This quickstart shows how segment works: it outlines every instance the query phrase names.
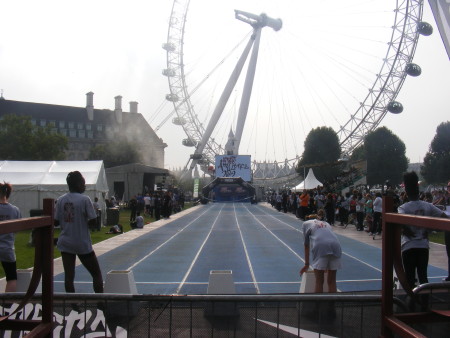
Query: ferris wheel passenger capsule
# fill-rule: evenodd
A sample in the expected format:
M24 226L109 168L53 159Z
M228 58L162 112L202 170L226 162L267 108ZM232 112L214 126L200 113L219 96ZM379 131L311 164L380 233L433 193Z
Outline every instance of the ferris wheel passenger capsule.
M182 140L182 144L187 147L194 147L196 144L197 143L193 140L189 138Z
M433 27L429 23L421 21L421 22L418 23L418 28L417 26L418 31L421 35L428 36L430 36L433 32Z
M163 69L162 73L163 75L168 77L172 77L176 75L176 72L172 69Z
M175 102L179 101L179 97L175 94L167 94L166 96L166 100L173 102Z
M170 52L172 52L176 50L176 47L174 43L164 43L163 45L162 43L162 48L167 51Z
M402 112L403 110L403 106L400 102L396 101L391 101L387 106L387 110L392 113L394 114L398 114Z
M421 67L418 65L413 63L409 63L408 65L407 63L405 70L408 75L415 77L421 75Z
M182 125L186 124L186 120L182 117L175 117L172 119L172 123L176 125Z

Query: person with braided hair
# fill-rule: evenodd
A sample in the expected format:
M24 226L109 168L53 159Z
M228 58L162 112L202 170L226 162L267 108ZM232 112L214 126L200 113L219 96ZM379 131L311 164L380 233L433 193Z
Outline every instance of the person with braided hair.
M14 247L15 237L14 233L0 234L0 260L6 276L6 283L5 292L16 292L17 278L16 257ZM17 207L9 203L8 200L12 191L12 185L4 182L5 183L0 183L0 221L3 221L21 218L21 212Z

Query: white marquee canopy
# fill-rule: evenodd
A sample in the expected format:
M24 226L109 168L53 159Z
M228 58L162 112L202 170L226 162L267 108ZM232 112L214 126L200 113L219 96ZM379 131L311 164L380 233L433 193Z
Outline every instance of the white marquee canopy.
M93 201L96 196L103 202L103 196L107 196L108 188L103 161L0 161L0 182L6 182L12 184L13 190L9 200L11 204L16 205L21 211L23 217L29 217L30 210L35 209L42 209L42 203L44 198L51 198L56 199L63 194L68 192L68 187L66 181L67 174L72 171L80 171L86 182L86 193Z
M312 169L309 169L308 173L304 181L303 181L294 188L294 190L304 190L304 189L308 190L317 188L317 186L321 186L323 185L315 176Z

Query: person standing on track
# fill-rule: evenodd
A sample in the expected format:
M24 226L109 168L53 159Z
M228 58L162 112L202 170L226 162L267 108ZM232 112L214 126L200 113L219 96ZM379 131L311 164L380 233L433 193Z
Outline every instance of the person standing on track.
M61 253L65 276L65 290L69 293L74 293L75 264L77 256L93 278L93 288L96 293L103 293L103 282L102 275L98 261L92 245L89 228L95 225L97 215L89 197L83 194L85 190L85 179L79 171L73 171L68 174L66 180L70 192L63 195L57 199L55 210L55 226L60 225L61 231L58 239L57 246Z
M328 292L333 293L337 292L336 279L337 270L341 268L341 259L342 251L341 246L337 237L334 233L330 224L324 221L324 210L319 208L317 215L310 215L311 219L303 223L303 228L305 255L305 265L300 271L300 276L308 270L310 266L314 269L315 281L315 293L323 293L324 276L327 271L327 280Z

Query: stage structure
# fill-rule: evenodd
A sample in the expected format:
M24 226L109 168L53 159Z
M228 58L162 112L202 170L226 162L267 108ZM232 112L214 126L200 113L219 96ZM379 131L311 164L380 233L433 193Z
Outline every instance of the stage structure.
M255 189L251 184L252 179L251 172L251 155L217 155L215 158L215 173L216 177L211 183L204 187L202 192L205 197L212 201L225 202L255 202Z
M255 203L256 193L255 188L249 183L245 181L240 177L216 177L211 183L204 187L202 191L203 195L213 202L242 202Z

